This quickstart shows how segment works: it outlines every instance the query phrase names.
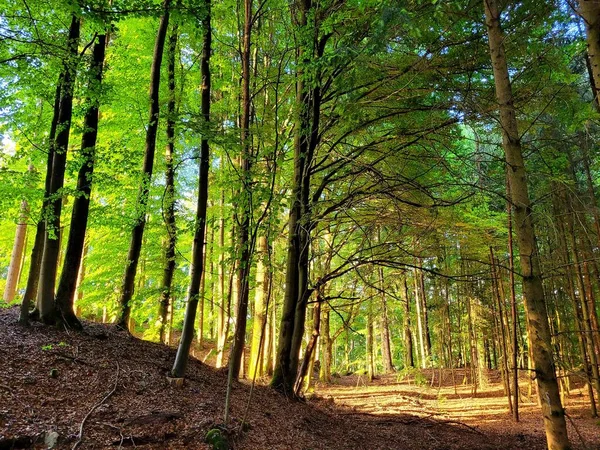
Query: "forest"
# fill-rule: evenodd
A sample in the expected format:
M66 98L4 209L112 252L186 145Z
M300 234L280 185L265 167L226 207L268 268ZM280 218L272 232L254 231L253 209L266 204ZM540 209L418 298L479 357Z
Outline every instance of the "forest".
M81 0L0 0L0 330L0 448L303 448L546 448L553 450L600 448L600 205L600 3L592 0Z

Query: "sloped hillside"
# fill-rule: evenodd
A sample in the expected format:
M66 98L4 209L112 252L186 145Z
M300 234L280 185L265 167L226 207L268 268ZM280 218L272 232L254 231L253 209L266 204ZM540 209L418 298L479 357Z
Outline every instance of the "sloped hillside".
M25 448L92 448L212 448L205 442L206 432L222 423L227 374L191 359L185 384L181 389L171 385L165 379L175 355L174 349L136 339L109 325L86 323L84 334L69 333L37 324L25 329L16 323L17 309L0 310L0 360L4 363L0 375L0 449ZM317 399L306 403L292 403L267 387L259 386L255 389L246 414L250 388L247 383L236 383L233 390L232 422L228 430L230 447L238 449L387 449L544 448L544 441L538 437L504 433L500 436L456 424L438 423L406 414L380 417L334 406L332 402ZM240 427L244 416L248 426Z

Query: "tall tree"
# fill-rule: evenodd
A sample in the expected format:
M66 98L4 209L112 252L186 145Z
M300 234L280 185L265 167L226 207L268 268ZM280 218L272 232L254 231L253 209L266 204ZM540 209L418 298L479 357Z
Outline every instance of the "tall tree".
M61 191L64 181L72 114L73 94L79 58L78 48L79 44L81 19L73 14L70 24L60 96L59 111L57 120L49 195L45 229L45 237L40 272L40 284L41 288L38 293L38 307L41 320L45 323L55 323L55 309L54 294L60 246L60 217L62 209L62 195Z
M81 325L73 310L73 306L82 258L88 219L95 155L95 149L98 131L100 94L104 65L106 42L106 34L101 34L96 39L93 49L92 60L90 64L87 101L88 105L84 119L84 129L81 144L81 154L83 158L77 180L77 194L74 202L70 225L70 229L64 263L55 299L57 319L65 326L70 328L81 329Z
M199 299L200 284L204 268L204 241L207 213L210 160L209 135L210 131L211 81L210 62L212 37L211 16L211 0L204 0L204 16L202 20L203 42L200 68L202 80L201 89L201 101L202 125L203 133L200 148L199 177L198 182L198 193L194 231L190 283L187 295L187 303L182 334L174 364L170 374L175 378L183 378L187 365L191 344L193 340L196 313Z
M169 24L170 8L171 0L163 0L163 14L160 19L154 48L150 79L149 94L149 117L146 132L144 157L142 171L142 177L137 200L136 215L131 234L131 238L120 293L120 300L121 309L117 325L124 329L128 329L128 324L131 308L130 303L134 293L136 273L141 251L145 226L147 219L147 209L148 199L154 164L156 145L156 140L159 121L160 107L159 99L160 85L160 74L165 42Z
M532 216L526 174L507 61L504 48L504 36L500 21L500 12L496 0L483 0L486 24L497 99L499 105L503 144L508 172L508 177L510 188L510 199L513 206L519 250L524 298L527 312L527 321L529 333L533 346L533 361L549 450L561 450L570 448L565 421L565 414L560 398L553 357L550 331L539 264L539 257L536 245L536 236Z
M164 252L164 264L159 303L159 333L160 341L164 342L164 333L171 294L172 284L176 265L175 254L177 234L175 212L175 174L174 163L176 107L175 74L176 52L178 37L178 25L174 24L169 38L168 53L168 88L169 94L167 106L167 120L166 127L167 143L165 149L165 190L163 198L164 217L167 233L167 237Z
M251 199L251 137L249 132L250 126L251 102L250 92L251 74L251 36L253 21L252 0L244 0L244 23L242 37L242 49L241 54L242 70L241 127L241 141L242 153L240 159L240 174L242 181L240 214L236 213L238 220L238 240L237 245L239 255L237 285L237 316L233 345L229 359L231 375L235 379L239 378L242 355L244 350L249 296L249 284L252 250L252 240L250 236L250 221L252 212Z

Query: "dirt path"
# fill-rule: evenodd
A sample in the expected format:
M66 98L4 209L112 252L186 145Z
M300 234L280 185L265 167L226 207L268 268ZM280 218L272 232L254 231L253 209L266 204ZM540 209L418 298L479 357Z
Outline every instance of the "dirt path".
M502 385L497 372L488 372L488 384L474 392L471 384L463 384L464 374L461 370L455 371L456 388L453 383L450 371L445 372L441 384L439 371L424 371L424 377L419 376L416 384L413 376L385 375L369 383L364 376L350 376L335 379L332 385L318 385L316 389L317 395L334 402L338 406L349 408L356 414L383 419L409 414L413 416L416 424L421 421L444 424L473 431L472 438L481 440L487 436L501 436L523 438L523 448L537 448L544 440L542 419L536 402L527 398L527 379L521 380L520 422L515 424L509 413L507 400L503 393ZM566 401L566 409L570 419L569 426L570 440L576 448L600 449L600 421L591 417L582 387L572 390Z

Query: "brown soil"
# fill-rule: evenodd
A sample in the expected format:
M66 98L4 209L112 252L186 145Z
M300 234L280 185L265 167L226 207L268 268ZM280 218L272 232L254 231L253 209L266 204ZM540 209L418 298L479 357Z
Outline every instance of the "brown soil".
M226 374L191 358L185 384L181 389L169 383L166 377L175 356L175 349L135 339L110 325L86 323L84 333L69 333L38 324L25 328L16 324L17 309L0 309L0 360L3 364L0 374L0 449L21 448L45 448L43 437L53 431L58 433L58 448L72 448L77 442L81 425L85 418L80 449L119 448L128 447L161 449L210 448L204 441L207 430L222 423L226 381ZM416 387L406 381L398 383L395 376L386 376L368 387L355 377L338 378L338 384L319 388L318 395L306 403L290 402L267 387L257 385L246 413L250 390L249 382L235 383L231 408L232 422L228 429L231 447L237 449L507 449L511 448L544 449L540 422L534 405L523 406L524 421L517 425L510 421L492 384L488 392L471 399L462 386L455 398L451 387L433 388ZM568 411L590 448L600 448L600 427L574 400ZM248 425L243 432L240 428L245 416Z

